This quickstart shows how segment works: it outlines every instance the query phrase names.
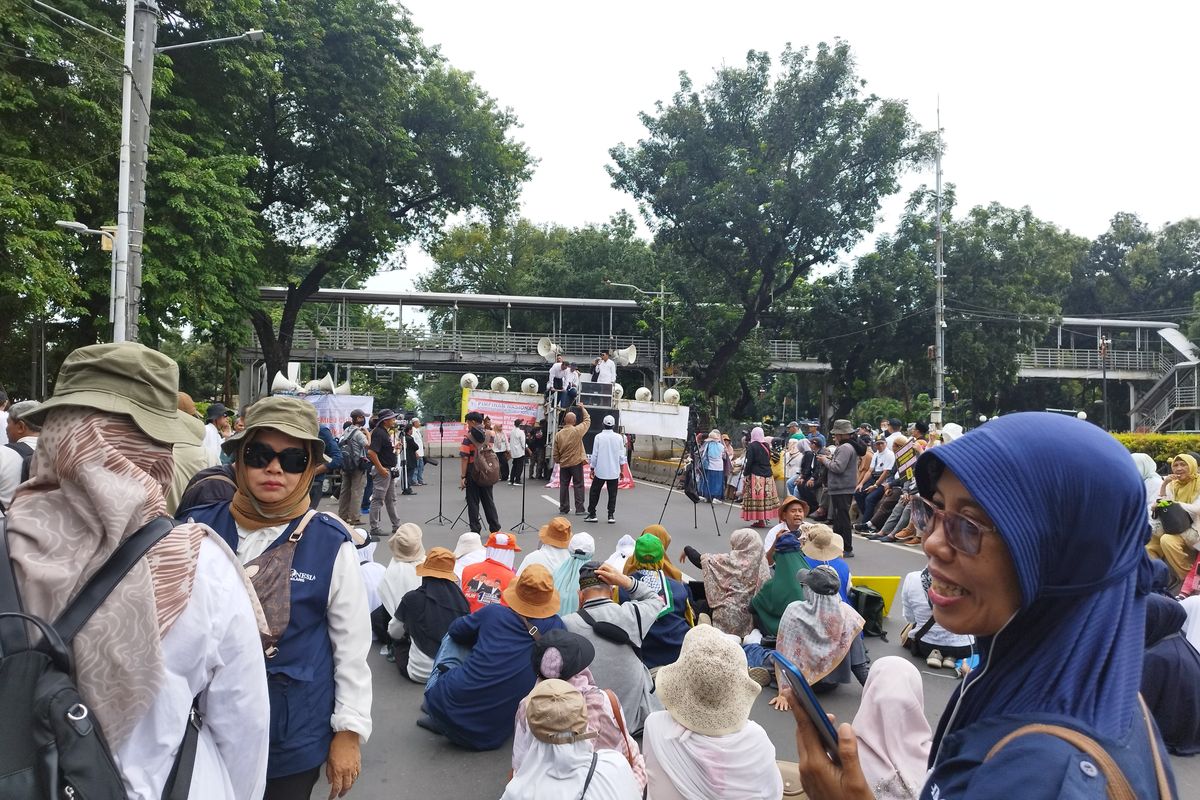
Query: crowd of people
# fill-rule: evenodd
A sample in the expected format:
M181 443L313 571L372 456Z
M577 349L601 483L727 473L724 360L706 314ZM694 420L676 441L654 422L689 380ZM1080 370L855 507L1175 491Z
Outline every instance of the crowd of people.
M65 360L52 399L9 407L0 476L18 469L17 485L0 484L6 558L25 613L51 621L121 546L172 513L176 519L69 639L80 704L104 737L128 797L157 798L178 778L190 781L191 797L307 799L323 774L334 797L354 788L372 728L372 646L424 697L416 725L464 750L512 749L505 798L779 798L798 778L809 798L1090 797L1124 785L1130 797L1177 797L1168 755L1200 752L1200 596L1194 596L1200 481L1195 454L1179 454L1161 479L1152 458L1133 456L1095 425L1053 414L1009 414L970 432L883 420L879 432L836 419L827 431L747 432L742 454L716 429L697 442L692 468L700 496L717 501L738 472L744 526L711 553L684 546L673 559L670 533L660 524L623 537L607 558L568 515L570 504L595 523L601 485L609 487L609 523L623 448L593 448L590 503L563 477L559 515L540 526L535 546L500 528L480 452L506 453L507 481L531 453L529 441L470 413L459 457L463 490L482 507L453 547L426 547L422 528L402 519L394 497L419 485L420 427L383 408L371 427L357 411L337 438L319 425L313 404L290 396L262 398L223 431L224 407L200 417L179 390L175 362L136 343L82 347ZM868 658L850 563L855 538L921 546L928 566L904 576L899 595L908 657ZM864 686L859 711L830 745L793 692L798 679L819 696L855 680ZM955 672L961 680L935 730L929 727L917 664ZM773 689L770 705L795 717L797 750L778 751L750 710L763 689ZM338 514L320 510L313 485L335 469L342 471ZM579 457L569 445L588 417L564 423L566 461ZM173 510L168 499L184 468L192 471ZM7 660L14 631L0 619L0 644ZM190 729L197 755L179 777ZM374 557L377 539L391 556L386 565Z

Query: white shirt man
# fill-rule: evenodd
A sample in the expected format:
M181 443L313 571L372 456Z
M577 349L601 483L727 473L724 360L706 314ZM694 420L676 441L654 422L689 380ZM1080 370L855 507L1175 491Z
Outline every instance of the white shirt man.
M597 382L611 384L616 382L616 364L605 351L601 354L598 366L598 375Z
M595 436L592 452L589 458L592 474L588 512L585 522L597 522L596 511L602 488L608 487L608 523L614 524L616 503L622 467L626 462L625 439L615 431L615 418L608 414L603 420L604 430Z
M508 432L508 446L512 458L515 459L524 457L526 449L526 438L525 433L520 425L514 424Z
M550 367L548 371L548 389L556 389L555 382L557 380L561 381L561 389L567 389L567 379L565 374L566 370L563 364L561 354Z

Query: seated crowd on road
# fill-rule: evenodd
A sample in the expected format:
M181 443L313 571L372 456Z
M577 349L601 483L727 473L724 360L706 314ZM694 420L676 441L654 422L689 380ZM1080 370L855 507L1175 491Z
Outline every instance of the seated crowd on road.
M435 546L397 498L421 488L427 455L419 421L356 411L337 434L319 425L313 404L288 395L259 399L231 422L219 403L202 415L178 387L178 367L169 358L135 343L84 346L67 357L50 400L9 407L0 470L7 558L25 614L53 621L123 542L145 539L149 550L67 640L80 704L103 734L126 797L157 798L180 776L180 752L193 747L192 798L308 798L323 776L332 798L354 788L373 726L370 652L396 676L395 691L422 693L418 727L464 751L512 749L505 798L779 798L799 780L810 798L1095 797L1124 782L1130 797L1176 797L1168 755L1200 752L1200 596L1195 585L1200 523L1200 454L1180 453L1163 479L1150 456L1130 454L1095 425L1048 412L1005 415L973 430L892 419L791 425L778 437L758 426L735 438L716 429L696 436L683 476L699 501L740 500L743 524L707 552L676 546L667 529L651 520L630 521L611 555L568 516L573 493L576 515L596 523L597 491L584 512L581 480L571 494L563 478L559 514L523 537L499 528L490 483L475 473L477 447L502 440L507 483L539 478L533 424L512 432L471 414L458 459L442 459L469 498L471 530ZM906 623L899 648L872 639L883 619L850 565L861 547L921 548L928 565L903 577L894 600ZM795 691L803 682L818 698L855 681L864 687L857 715L838 724L830 746ZM772 707L795 717L797 749L777 750L750 710L765 689ZM960 681L935 730L928 722L919 667ZM338 513L318 509L328 477L340 478ZM575 385L568 365L555 364L564 408ZM564 424L571 463L589 456L572 451L580 423ZM0 618L4 659L18 638ZM177 523L146 539L156 520L173 515Z

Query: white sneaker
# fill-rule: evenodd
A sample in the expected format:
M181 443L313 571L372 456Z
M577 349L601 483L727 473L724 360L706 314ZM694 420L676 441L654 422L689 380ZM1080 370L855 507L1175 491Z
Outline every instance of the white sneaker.
M932 668L941 668L943 665L943 657L940 651L935 649L930 654L927 659L927 665Z

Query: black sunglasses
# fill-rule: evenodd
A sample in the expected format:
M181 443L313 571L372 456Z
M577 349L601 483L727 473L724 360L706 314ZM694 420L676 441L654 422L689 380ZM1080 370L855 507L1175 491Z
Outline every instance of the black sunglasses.
M262 469L268 467L272 461L278 459L280 467L285 473L299 474L304 472L309 462L309 452L303 448L288 448L277 452L262 442L252 442L243 449L241 461L248 467Z

